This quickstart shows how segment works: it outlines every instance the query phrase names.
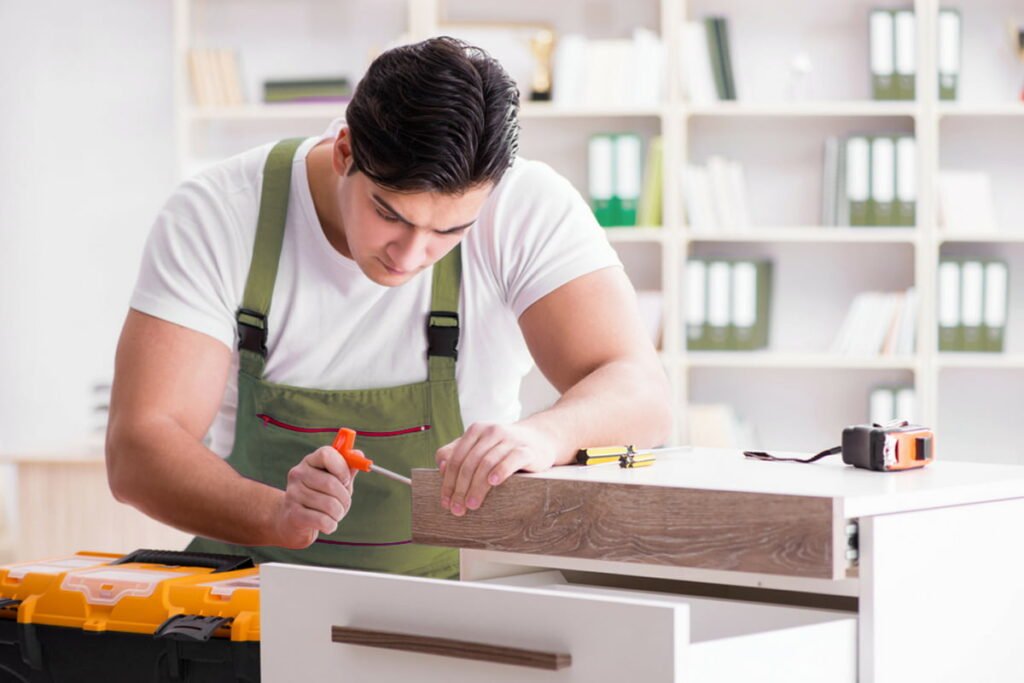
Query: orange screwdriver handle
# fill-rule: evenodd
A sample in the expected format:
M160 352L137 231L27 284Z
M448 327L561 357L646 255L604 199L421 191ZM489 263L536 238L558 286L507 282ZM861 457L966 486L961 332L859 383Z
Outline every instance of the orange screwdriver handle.
M353 450L355 442L356 434L354 430L346 428L340 428L332 445L344 458L349 467L358 470L366 472L370 472L373 464L371 460L357 453Z

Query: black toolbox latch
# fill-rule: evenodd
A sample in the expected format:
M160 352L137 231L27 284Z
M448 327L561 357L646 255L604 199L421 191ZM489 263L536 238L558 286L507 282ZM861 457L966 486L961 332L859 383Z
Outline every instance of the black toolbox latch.
M208 641L216 630L231 623L233 619L229 617L219 617L191 615L175 615L164 622L154 633L154 637L158 639L169 639L181 641L190 641L203 642Z
M0 610L9 609L16 609L20 605L22 601L17 599L5 598L0 598Z

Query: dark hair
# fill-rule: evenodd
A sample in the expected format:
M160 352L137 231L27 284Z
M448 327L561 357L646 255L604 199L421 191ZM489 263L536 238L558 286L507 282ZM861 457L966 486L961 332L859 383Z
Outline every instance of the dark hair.
M352 172L361 171L380 186L399 191L423 191L458 194L489 181L497 183L513 161L518 149L518 119L519 93L516 85L499 63L482 50L450 37L439 37L392 49L375 59L358 85L346 112L354 162Z

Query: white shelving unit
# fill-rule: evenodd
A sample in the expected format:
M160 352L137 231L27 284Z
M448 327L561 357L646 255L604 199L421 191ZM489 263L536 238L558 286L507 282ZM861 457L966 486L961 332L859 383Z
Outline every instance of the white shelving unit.
M906 102L870 101L867 19L875 0L817 3L812 0L639 0L635 3L589 0L522 0L514 4L468 0L388 0L381 20L372 0L309 0L316 13L338 4L365 23L340 27L328 36L341 42L358 34L359 44L385 47L400 35L415 39L433 36L445 22L545 22L559 33L575 32L597 37L623 37L636 25L659 31L667 48L667 100L659 107L561 107L548 103L522 103L522 155L547 161L586 194L586 141L593 132L621 129L664 138L664 225L659 228L613 228L606 231L638 289L661 289L665 314L661 356L670 378L678 419L673 442L687 443L686 404L729 402L755 426L761 443L743 445L811 451L835 444L844 425L867 420L867 395L874 385L913 383L917 389L921 422L937 427L944 457L1024 463L1010 420L992 420L1024 402L1024 332L1024 167L1018 160L1024 145L1024 104L1014 100L1013 65L985 42L1005 33L1005 20L1020 8L1013 0L983 0L953 3L962 14L964 56L959 102L940 102L937 97L936 26L939 0L916 0L891 6L914 6L917 20L917 100ZM243 68L262 46L244 44L245 35L224 18L226 12L277 6L267 0L225 3L218 0L175 0L179 169L194 169L196 159L213 159L278 136L320 132L328 120L343 114L343 106L252 104L236 108L195 108L190 101L186 69L187 49L201 41L241 49ZM914 133L918 143L917 228L829 228L816 226L820 193L822 144L827 136L892 131ZM687 352L683 343L683 269L690 255L774 259L771 350L757 353ZM1009 262L1012 292L1006 354L939 354L936 342L936 275L939 258L949 252L999 256ZM908 358L850 358L826 352L853 297L860 291L903 288L915 285L920 301L917 353ZM702 162L713 153L744 162L754 227L737 235L707 234L686 225L680 193L680 170L687 161ZM712 14L727 16L740 101L690 105L680 82L683 22ZM935 186L939 168L986 169L993 174L997 215L1005 234L948 236L939 229ZM789 62L797 51L808 54L814 65L802 100L788 102L783 95ZM362 72L351 61L344 63L355 81ZM543 383L527 383L544 401ZM276 74L248 73L250 82Z

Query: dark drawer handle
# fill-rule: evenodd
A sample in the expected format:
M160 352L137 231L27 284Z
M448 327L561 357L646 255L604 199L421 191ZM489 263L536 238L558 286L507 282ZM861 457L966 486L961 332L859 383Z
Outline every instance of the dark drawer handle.
M560 670L571 666L571 655L545 652L442 638L338 626L332 627L332 642L404 651L521 666L546 670Z

